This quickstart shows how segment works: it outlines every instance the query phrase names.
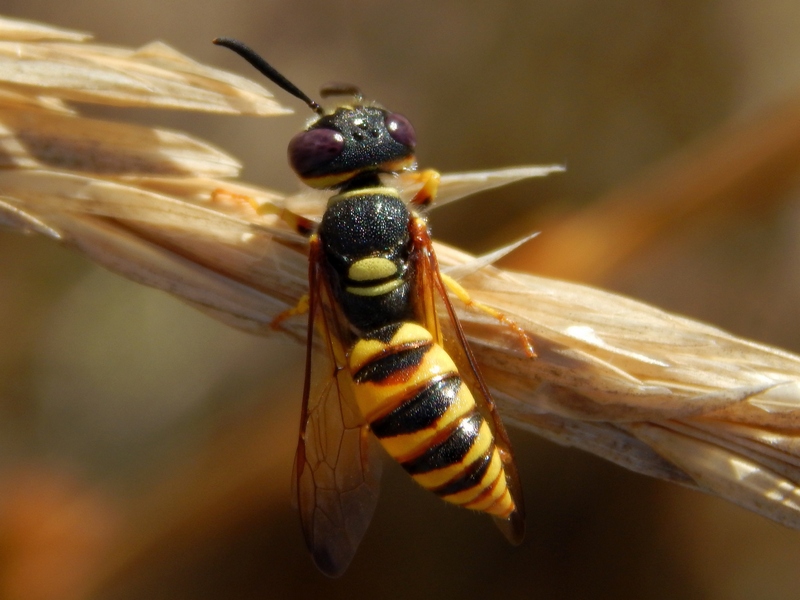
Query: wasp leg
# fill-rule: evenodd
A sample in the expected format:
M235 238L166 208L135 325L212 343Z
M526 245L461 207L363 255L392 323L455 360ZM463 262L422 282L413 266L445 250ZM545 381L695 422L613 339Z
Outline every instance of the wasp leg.
M254 198L244 194L237 193L217 187L212 193L211 201L226 206L233 206L244 207L258 215L275 214L288 225L298 233L306 237L311 236L314 230L315 223L309 219L293 212L285 208L276 206L270 203L259 204ZM271 328L275 330L281 329L283 322L294 316L305 314L309 311L309 295L305 294L300 298L295 306L280 313L274 317L270 324Z
M455 279L443 273L440 273L443 282L450 292L454 295L466 305L479 310L491 316L499 321L516 333L526 353L529 358L536 358L536 353L528 336L524 329L517 323L501 312L472 298L464 287L459 284Z
M435 198L438 190L440 179L440 175L438 171L431 169L426 169L411 176L422 183L422 187L410 201L412 205L425 207L431 204Z
M298 301L295 306L280 313L272 319L270 326L272 329L277 330L281 329L283 322L292 317L305 314L309 311L310 303L310 298L308 294L304 294Z
M215 188L211 194L211 202L221 207L228 208L232 207L242 212L259 214L259 205L255 199L249 196L231 191L223 188Z
M249 196L229 191L221 188L217 188L212 193L211 200L218 204L228 206L243 206L257 215L275 214L291 228L304 237L309 237L313 232L316 224L311 220L295 213L283 207L279 207L269 203L260 204L253 198Z

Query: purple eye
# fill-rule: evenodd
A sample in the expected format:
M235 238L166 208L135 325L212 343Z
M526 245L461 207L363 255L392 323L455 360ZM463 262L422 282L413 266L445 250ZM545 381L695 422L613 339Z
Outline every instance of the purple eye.
M416 135L413 127L405 117L397 113L389 113L385 119L385 125L390 134L393 139L407 147L413 149L416 144Z
M344 147L344 138L339 132L332 129L320 128L302 132L294 136L288 145L288 155L289 161L294 171L301 176L311 175L316 171L324 167L340 155Z

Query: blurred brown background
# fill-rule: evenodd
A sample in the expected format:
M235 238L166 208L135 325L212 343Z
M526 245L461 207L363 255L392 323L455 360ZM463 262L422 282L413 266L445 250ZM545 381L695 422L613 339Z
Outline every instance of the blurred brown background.
M226 328L164 295L122 280L43 240L0 232L0 597L9 599L134 598L668 598L705 599L796 598L800 589L800 534L717 500L629 473L593 457L512 430L527 499L529 534L522 548L509 548L488 521L435 502L389 465L375 521L345 577L334 582L317 573L304 548L288 490L301 393L303 350L282 339L257 339ZM800 145L800 4L792 0L590 1L499 0L489 3L447 1L170 0L4 0L2 13L94 33L99 42L135 46L161 39L196 59L257 77L239 58L209 44L219 34L245 39L312 96L327 80L349 81L412 120L418 132L420 163L448 172L537 163L564 163L568 173L487 193L439 210L432 218L435 236L477 252L541 229L541 237L508 260L516 268L593 283L792 351L800 352L798 160ZM212 141L242 159L245 180L290 192L298 187L285 162L285 143L308 117L301 104L278 94L298 115L268 120L159 112L90 109L99 114L182 129ZM600 251L585 241L605 241Z

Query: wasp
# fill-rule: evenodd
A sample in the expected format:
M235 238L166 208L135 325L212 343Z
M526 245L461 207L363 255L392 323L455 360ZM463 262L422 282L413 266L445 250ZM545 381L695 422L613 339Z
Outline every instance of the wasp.
M282 214L288 224L309 237L309 295L286 314L308 313L306 371L299 438L293 476L294 491L306 542L318 567L329 576L338 576L347 568L367 528L377 500L380 463L374 454L376 440L421 486L453 504L490 514L511 543L520 544L524 533L523 499L510 443L449 298L446 283L461 299L475 305L463 289L440 272L423 211L436 196L439 178L435 170L416 171L414 128L404 116L363 100L358 89L348 85L323 88L321 96L349 94L354 100L326 111L242 42L220 37L213 42L235 51L279 87L307 104L317 117L289 142L287 158L304 184L332 192L319 225L284 210ZM382 184L380 175L410 174L422 186L409 203L404 202L396 188ZM448 327L443 328L437 315L437 304L443 305ZM482 307L503 321L510 321L489 307Z

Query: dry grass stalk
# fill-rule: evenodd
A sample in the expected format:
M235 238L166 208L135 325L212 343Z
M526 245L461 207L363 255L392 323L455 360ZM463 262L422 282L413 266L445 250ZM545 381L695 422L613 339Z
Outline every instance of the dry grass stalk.
M280 194L219 179L235 175L237 162L217 150L181 134L82 118L61 100L264 114L283 112L266 92L242 79L199 65L159 44L135 52L86 44L80 34L1 20L0 29L0 116L4 167L0 174L0 222L19 230L44 235L76 248L97 262L132 279L176 295L233 326L267 335L271 319L306 291L306 244L273 217L259 217L237 193L280 206L287 201L311 215L322 208L318 196L284 199ZM527 359L512 332L483 315L460 308L459 313L506 421L561 443L582 448L630 469L718 495L789 526L800 528L800 412L800 358L783 351L740 339L719 330L616 295L583 286L498 270L489 264L504 251L479 259L440 244L439 258L478 300L501 309L528 330L540 357ZM529 168L446 177L441 193L450 198L524 177L541 175L558 168ZM289 324L289 333L300 340L305 326L301 318Z

